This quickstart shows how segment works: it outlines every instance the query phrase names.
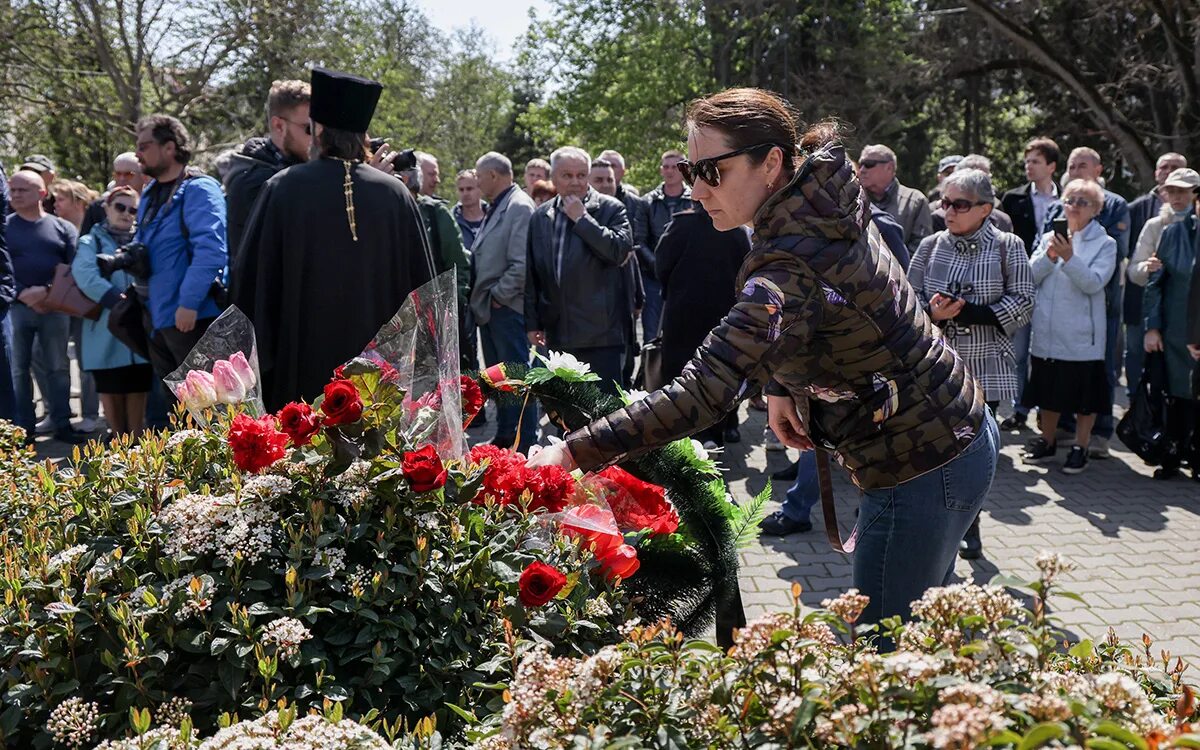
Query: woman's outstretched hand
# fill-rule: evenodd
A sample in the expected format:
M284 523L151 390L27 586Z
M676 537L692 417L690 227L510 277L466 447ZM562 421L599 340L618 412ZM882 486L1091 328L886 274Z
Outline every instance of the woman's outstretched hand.
M577 469L577 464L565 442L555 442L546 447L534 445L530 447L528 455L527 465L531 467L554 465L560 466L569 472Z
M785 446L798 449L802 451L812 450L815 446L809 437L791 397L767 395L768 407L769 426Z

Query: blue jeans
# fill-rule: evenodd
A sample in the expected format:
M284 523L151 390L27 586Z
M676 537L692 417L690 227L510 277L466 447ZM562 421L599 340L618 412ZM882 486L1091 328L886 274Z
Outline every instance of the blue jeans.
M505 362L529 363L529 347L523 315L504 305L491 308L490 321L479 328L485 361L488 366ZM524 450L537 441L537 424L538 420L536 403L531 398L524 411L524 416L520 404L499 405L497 412L497 437L508 438L517 436L517 427L520 420L519 446Z
M1106 317L1106 340L1105 355L1106 373L1108 377L1110 404L1109 412L1098 414L1093 432L1096 436L1109 440L1113 437L1116 422L1113 416L1111 403L1113 399L1113 394L1119 382L1121 348L1119 340L1121 329L1121 310L1119 304L1115 306L1110 305Z
M580 360L590 365L592 372L598 375L600 379L596 384L601 391L613 395L617 395L617 384L624 388L628 388L628 384L624 382L624 366L626 354L626 346L621 344L616 346L590 347L567 350Z
M644 290L645 300L642 313L643 335L643 341L647 342L653 339L658 335L661 324L661 319L664 303L661 283L647 275L643 275L642 281Z
M16 413L16 406L11 365L12 357L12 351L11 342L12 338L11 325L7 312L0 314L0 419L15 421Z
M72 317L70 321L71 325L71 340L74 344L76 363L80 378L80 400L81 416L95 420L99 418L100 410L100 402L94 377L90 371L82 370L82 318Z
M1144 364L1145 355L1144 344L1144 323L1140 322L1133 324L1129 323L1125 324L1125 374L1127 381L1127 395L1131 398L1140 381Z
M51 420L56 430L70 430L70 366L67 349L71 321L67 315L59 313L38 314L23 304L15 302L9 314L12 320L13 342L12 372L16 402L17 424L32 434L35 423L33 396L32 365L35 340L39 345L46 378L44 396L48 403Z
M803 522L809 522L811 511L819 499L819 487L816 469L816 451L807 450L799 453L797 478L793 485L787 490L782 507L783 514L792 521Z
M911 603L921 597L926 589L947 584L952 574L959 544L979 512L988 493L996 470L999 450L998 427L989 409L980 433L966 451L944 466L889 489L863 491L860 505L858 546L854 554L854 584L871 599L862 620L873 623L892 615L911 617Z
M1024 416L1029 414L1029 409L1021 405L1021 397L1028 381L1029 371L1029 353L1031 337L1031 324L1027 324L1017 329L1012 338L1018 386L1017 397L1013 404L1014 413Z

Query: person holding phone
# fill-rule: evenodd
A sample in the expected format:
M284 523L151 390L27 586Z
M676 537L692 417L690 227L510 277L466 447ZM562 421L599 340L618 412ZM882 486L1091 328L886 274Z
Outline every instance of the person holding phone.
M1023 241L1017 235L1001 231L991 219L995 194L988 174L975 168L953 172L941 183L945 228L922 240L908 270L908 278L921 301L951 346L958 352L984 391L986 403L994 414L1001 401L1009 401L1020 396L1012 335L1029 321L1033 310L1035 289ZM968 531L959 552L964 559L979 559L982 551L978 516Z
M1111 394L1104 362L1106 341L1105 288L1117 264L1117 243L1096 219L1104 205L1104 191L1094 182L1076 179L1067 184L1062 194L1066 220L1055 220L1052 231L1044 234L1029 262L1037 289L1031 332L1031 375L1021 401L1027 408L1040 408L1040 436L1033 439L1024 451L1024 461L1036 464L1054 460L1058 451L1055 436L1061 414L1077 414L1075 441L1061 470L1068 474L1080 474L1088 464L1088 446L1097 414L1106 413L1111 407Z

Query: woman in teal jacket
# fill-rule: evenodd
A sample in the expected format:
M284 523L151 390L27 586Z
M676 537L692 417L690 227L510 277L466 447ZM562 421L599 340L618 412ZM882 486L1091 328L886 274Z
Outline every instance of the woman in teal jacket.
M1177 449L1154 474L1156 479L1168 479L1178 475L1181 461L1190 460L1194 479L1200 482L1200 403L1193 395L1192 380L1197 364L1188 349L1188 304L1197 253L1197 217L1194 211L1184 219L1164 229L1156 253L1162 267L1150 277L1144 292L1145 335L1144 342L1146 352L1164 352L1167 378L1167 394L1173 402L1167 413L1166 433ZM1200 176L1190 170L1176 170L1171 177L1191 171L1192 182L1200 182ZM1170 178L1165 185L1173 185Z
M109 311L133 281L125 271L115 271L109 279L101 274L96 261L97 254L113 254L116 249L132 240L139 198L135 191L127 187L117 187L105 197L106 220L93 227L90 233L80 238L72 266L72 273L77 285L84 294L101 305L103 309L99 320L83 320L81 361L82 369L93 373L110 430L116 435L129 434L135 437L143 430L147 394L151 386L152 370L150 365L113 336L108 329Z

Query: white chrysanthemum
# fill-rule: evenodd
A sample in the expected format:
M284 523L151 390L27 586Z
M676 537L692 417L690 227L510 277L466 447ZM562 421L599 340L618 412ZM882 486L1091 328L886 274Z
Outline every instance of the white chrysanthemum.
M279 657L286 659L297 654L301 643L312 638L311 631L295 618L285 617L271 622L264 627L260 639L264 645L276 647Z
M589 364L581 361L572 354L565 352L557 352L551 351L545 359L547 369L552 371L565 370L575 373L577 375L586 375L591 373L591 368Z

